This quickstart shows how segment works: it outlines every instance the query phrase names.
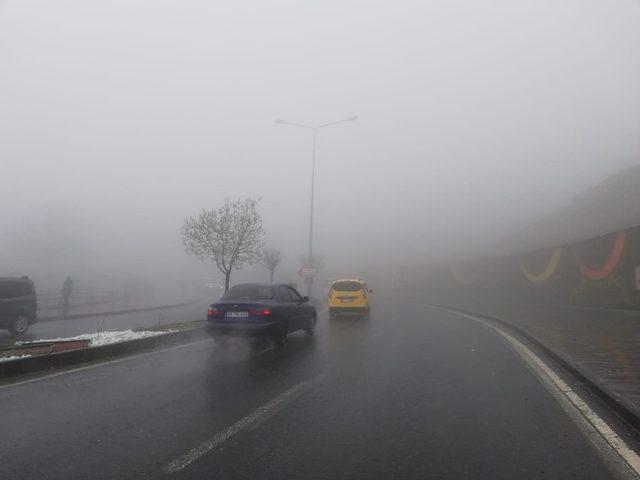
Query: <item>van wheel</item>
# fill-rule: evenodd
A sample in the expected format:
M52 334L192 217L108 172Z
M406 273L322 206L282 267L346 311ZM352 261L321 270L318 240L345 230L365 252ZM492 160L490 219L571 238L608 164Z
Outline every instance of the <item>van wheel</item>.
M9 330L11 334L16 335L22 334L26 332L29 326L29 317L24 314L18 314L13 320L9 326Z

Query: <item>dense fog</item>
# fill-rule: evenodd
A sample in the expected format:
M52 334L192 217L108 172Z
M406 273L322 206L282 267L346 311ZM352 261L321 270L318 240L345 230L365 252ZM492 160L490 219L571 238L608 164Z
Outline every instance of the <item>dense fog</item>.
M185 217L220 205L226 197L259 197L267 244L281 249L284 259L277 278L300 283L296 273L307 247L312 143L312 131L274 123L275 119L317 125L357 115L359 119L319 130L316 179L315 252L323 257L324 276L356 275L375 266L473 256L571 202L572 198L640 159L640 2L592 0L382 2L331 0L321 2L261 1L234 2L113 0L108 2L25 0L0 2L0 219L0 274L30 275L42 289L57 289L66 275L73 275L78 288L121 288L129 282L152 282L159 290L204 283L206 277L222 278L214 265L186 255L179 233ZM268 279L266 269L259 265L237 271L233 279Z

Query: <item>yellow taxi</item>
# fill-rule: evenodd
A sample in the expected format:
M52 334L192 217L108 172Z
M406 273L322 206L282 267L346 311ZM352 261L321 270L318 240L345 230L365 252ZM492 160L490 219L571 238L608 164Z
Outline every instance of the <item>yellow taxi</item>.
M329 292L329 296L328 300L329 306L329 315L333 318L341 314L356 314L368 318L371 310L370 301L370 295L372 292L364 281L360 279L342 279L332 282Z

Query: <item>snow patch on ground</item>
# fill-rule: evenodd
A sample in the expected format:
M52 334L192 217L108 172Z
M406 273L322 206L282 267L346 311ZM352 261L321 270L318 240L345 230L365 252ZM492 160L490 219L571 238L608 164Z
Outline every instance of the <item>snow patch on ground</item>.
M4 357L0 357L0 362L3 362L15 360L24 358L31 357L31 355L24 355L20 356L14 356Z
M89 346L92 347L129 341L138 339L151 337L173 332L176 330L156 331L135 331L128 329L130 330L118 331L107 331L89 334L84 334L73 337L65 337L50 339L37 340L37 342L52 342L78 340L90 340ZM33 342L18 342L25 345Z

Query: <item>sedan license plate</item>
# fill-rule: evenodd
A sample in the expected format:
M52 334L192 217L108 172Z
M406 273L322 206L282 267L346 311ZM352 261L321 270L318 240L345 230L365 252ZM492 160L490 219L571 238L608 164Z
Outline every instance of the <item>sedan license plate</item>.
M354 299L352 298L343 298L342 301L344 303L350 303L354 301Z
M231 318L245 318L249 316L248 312L244 311L230 311L226 312L226 317Z

